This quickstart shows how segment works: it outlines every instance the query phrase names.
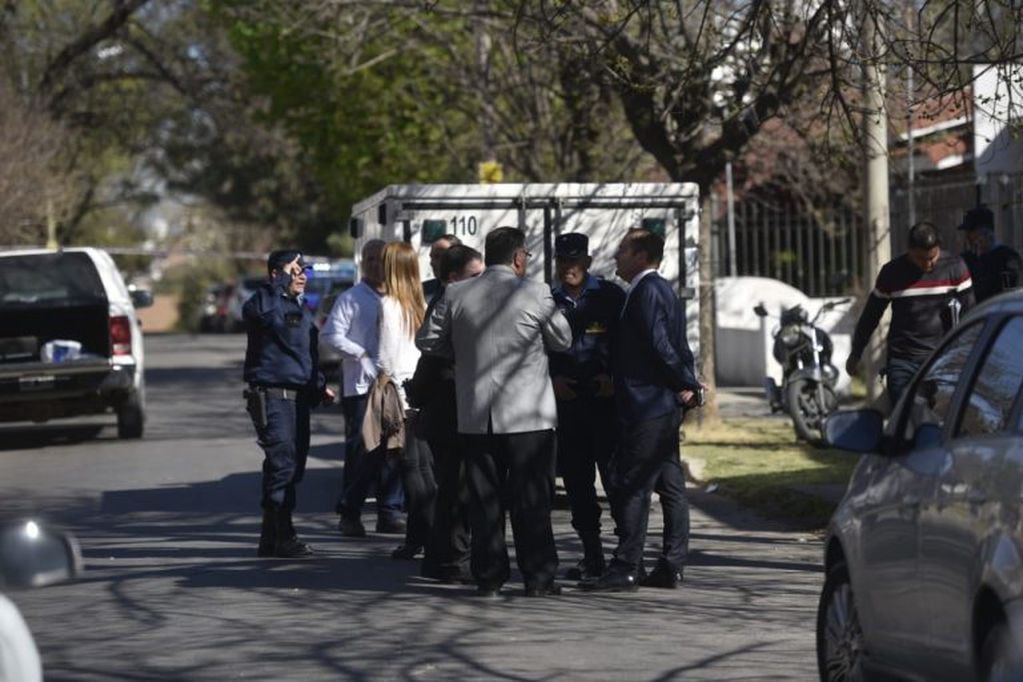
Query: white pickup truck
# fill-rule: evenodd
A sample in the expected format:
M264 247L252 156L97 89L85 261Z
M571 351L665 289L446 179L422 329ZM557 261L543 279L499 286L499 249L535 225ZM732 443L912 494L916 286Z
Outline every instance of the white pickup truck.
M0 422L26 421L43 422L53 419L115 411L119 438L141 438L144 428L145 408L143 336L134 308L152 304L151 294L146 291L129 291L109 254L94 248L70 248L56 251L24 250L0 252Z

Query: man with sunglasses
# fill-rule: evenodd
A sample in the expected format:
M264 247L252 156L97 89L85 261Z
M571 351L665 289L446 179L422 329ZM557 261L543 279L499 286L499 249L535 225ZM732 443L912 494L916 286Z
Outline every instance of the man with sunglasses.
M318 369L318 332L311 313L302 302L307 279L306 268L301 253L293 250L278 250L270 254L267 261L268 279L242 307L248 336L243 378L249 387L245 392L247 408L256 430L258 442L264 453L262 484L263 519L257 555L261 557L302 558L312 554L311 548L297 538L292 519L296 498L295 488L303 476L310 442L310 409L320 404L333 402L335 395Z

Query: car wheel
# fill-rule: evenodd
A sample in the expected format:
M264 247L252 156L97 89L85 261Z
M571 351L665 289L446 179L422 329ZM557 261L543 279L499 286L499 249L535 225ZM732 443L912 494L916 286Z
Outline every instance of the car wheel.
M1018 643L1014 641L1006 623L998 623L991 628L984 640L980 656L980 679L989 682L1004 682L1020 680L1023 675L1023 654Z
M137 439L141 438L143 434L145 417L144 414L144 409L138 396L134 395L122 404L117 410L117 425L118 437L122 439Z
M816 637L818 665L821 680L829 682L851 682L865 679L863 668L864 641L848 570L844 562L838 562L828 571L818 607Z

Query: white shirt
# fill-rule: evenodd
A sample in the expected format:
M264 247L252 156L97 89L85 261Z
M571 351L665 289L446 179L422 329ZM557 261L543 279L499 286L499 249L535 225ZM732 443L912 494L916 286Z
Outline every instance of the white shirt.
M386 296L381 299L380 334L378 364L379 370L390 376L398 388L404 407L408 409L403 382L411 378L414 373L421 353L415 345L414 330L408 330L401 307L397 299L390 296Z
M337 299L321 330L321 338L342 355L341 371L344 397L366 395L376 378L379 347L380 293L362 281L341 294Z

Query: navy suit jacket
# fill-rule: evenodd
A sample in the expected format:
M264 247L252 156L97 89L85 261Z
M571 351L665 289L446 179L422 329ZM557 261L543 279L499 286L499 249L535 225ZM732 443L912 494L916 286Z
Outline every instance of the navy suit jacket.
M640 421L660 417L678 410L680 406L677 394L683 390L697 390L701 386L695 376L694 357L687 342L685 313L681 301L666 280L655 272L641 279L630 293L614 336L612 346L612 362L616 397L620 418L626 421Z

